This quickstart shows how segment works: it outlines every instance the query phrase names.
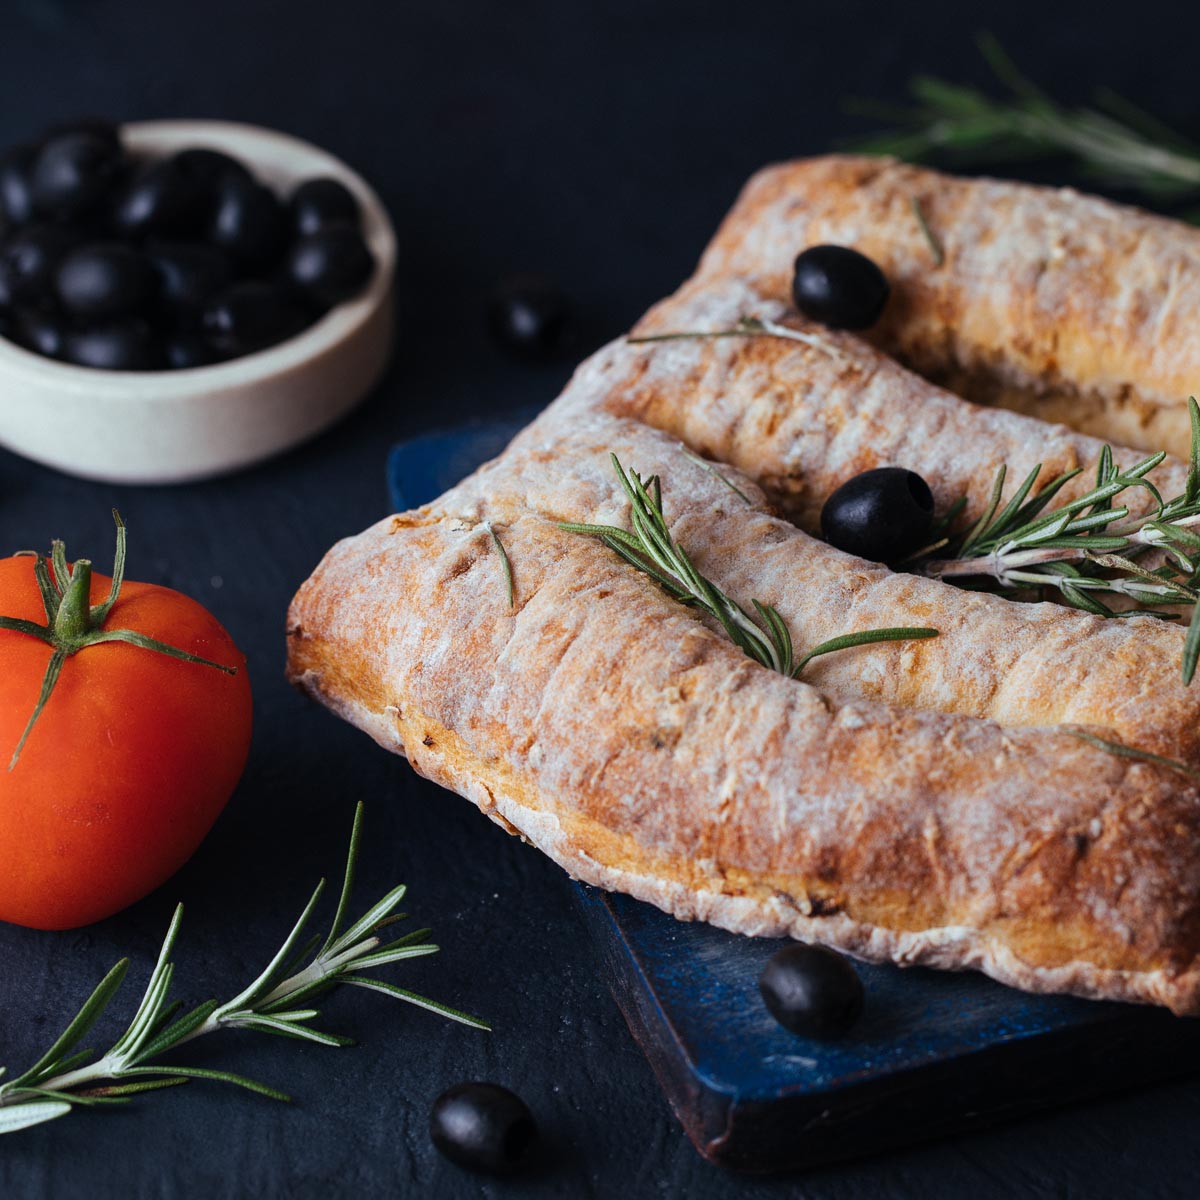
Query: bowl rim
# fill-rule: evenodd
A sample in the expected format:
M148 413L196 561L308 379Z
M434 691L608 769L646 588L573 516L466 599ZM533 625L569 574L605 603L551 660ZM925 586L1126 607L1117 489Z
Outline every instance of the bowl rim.
M138 121L120 125L122 140L131 152L167 153L201 144L236 155L257 174L252 148L269 149L277 157L292 156L308 161L302 175L332 175L348 186L361 204L363 234L376 259L376 268L366 292L335 307L306 329L279 344L219 363L183 369L135 371L99 369L61 362L38 354L0 336L0 380L20 378L43 388L51 387L64 392L85 392L106 402L133 400L144 403L156 393L163 403L193 400L199 395L232 387L242 388L290 373L324 354L363 328L389 297L395 270L396 242L394 229L382 201L365 179L329 151L287 133L249 123L212 119L181 118Z

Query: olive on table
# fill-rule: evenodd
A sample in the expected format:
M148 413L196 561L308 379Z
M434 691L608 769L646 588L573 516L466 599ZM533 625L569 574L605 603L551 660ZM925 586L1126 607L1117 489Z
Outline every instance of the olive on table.
M921 548L927 540L934 516L934 501L929 486L921 476L907 469L892 466L872 469L851 478L837 488L826 501L821 512L821 532L825 541L838 549L875 562L894 564L906 559Z
M439 1096L432 1107L430 1118L430 1136L436 1148L452 1162L471 1170L500 1174L515 1170L525 1161L536 1138L537 1130L532 1114L524 1102L511 1091L497 1084L482 1082L465 1082L450 1088Z
M332 224L347 224L357 227L360 220L360 209L358 201L350 190L338 180L327 177L317 177L304 182L295 189L289 200L289 212L294 232L300 236L308 236Z
M308 323L308 316L287 290L275 284L256 281L237 283L216 297L205 310L203 320L204 331L218 351L230 357L246 354L290 338Z
M299 239L288 254L286 269L288 280L309 298L324 307L332 307L359 293L374 271L374 259L359 230L349 225L331 225Z
M158 286L158 275L150 259L138 250L121 243L94 243L79 247L66 255L57 268L55 282L58 299L66 311L80 318L112 318L133 315L144 311L155 296Z
M91 216L109 200L113 188L121 178L124 164L120 144L96 132L82 130L64 133L46 140L33 160L31 180L33 205L38 214L56 220L80 220Z
M793 300L801 313L832 328L862 331L874 325L882 313L890 294L888 281L881 269L868 257L849 247L825 244L808 248L798 255L794 263Z
M769 960L759 979L759 990L767 1009L780 1025L797 1035L821 1039L837 1038L847 1033L860 1016L864 1005L864 990L857 972L845 957L825 947L795 943L780 950Z
M493 292L488 309L489 324L496 339L513 353L526 358L549 357L561 347L569 320L569 304L564 292L552 281L542 276L518 276L505 281Z
M100 369L132 371L155 370L161 366L161 353L148 323L139 318L120 320L68 332L65 342L64 358L73 364Z

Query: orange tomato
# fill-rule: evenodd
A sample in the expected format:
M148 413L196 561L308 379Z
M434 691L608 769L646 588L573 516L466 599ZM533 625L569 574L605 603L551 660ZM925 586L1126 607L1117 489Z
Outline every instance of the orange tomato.
M235 675L119 641L87 646L66 658L56 685L13 766L7 766L38 699L52 647L31 634L0 628L0 920L43 929L69 928L99 920L138 900L165 881L191 856L232 794L248 756L252 720L251 693L244 658L222 626L198 602L165 587L126 582L101 628L133 630L178 649L237 670ZM0 615L46 625L46 615L30 557L0 558ZM91 603L106 599L111 580L97 574L91 578Z

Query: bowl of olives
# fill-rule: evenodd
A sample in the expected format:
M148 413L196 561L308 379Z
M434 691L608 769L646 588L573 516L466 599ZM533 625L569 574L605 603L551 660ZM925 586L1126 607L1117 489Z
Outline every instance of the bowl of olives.
M380 200L362 178L329 153L293 137L259 127L220 121L164 120L123 125L91 120L49 131L36 145L14 148L0 157L0 446L69 473L110 482L167 483L210 477L249 465L307 440L343 416L367 394L385 369L391 345L395 234Z

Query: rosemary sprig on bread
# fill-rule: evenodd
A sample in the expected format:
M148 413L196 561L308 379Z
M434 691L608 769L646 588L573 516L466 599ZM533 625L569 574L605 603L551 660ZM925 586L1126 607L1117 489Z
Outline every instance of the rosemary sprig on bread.
M928 576L953 582L970 577L990 577L1006 592L1053 589L1066 604L1104 617L1127 617L1141 612L1173 620L1178 614L1155 611L1162 606L1193 606L1200 600L1200 407L1189 397L1192 439L1189 469L1183 492L1165 499L1149 477L1167 455L1160 451L1125 469L1118 466L1106 445L1097 464L1095 487L1083 495L1057 505L1050 504L1065 484L1080 474L1080 468L1063 474L1033 492L1042 466L1035 466L1003 509L999 506L1007 468L999 467L989 501L978 519L962 534L944 538L917 555L915 569ZM1200 621L1193 619L1184 647L1182 671L1184 683L1192 682L1200 655ZM1148 511L1136 514L1118 500L1122 491L1144 489L1154 502ZM1099 598L1106 594L1132 601L1135 607L1115 610ZM1155 550L1162 561L1150 567L1136 560ZM940 558L929 557L940 549L948 551Z
M656 475L644 478L634 470L626 470L614 454L610 460L630 503L632 532L617 526L577 523L560 523L560 527L571 532L596 536L631 565L646 573L683 604L701 609L717 620L734 643L757 662L790 678L798 678L810 661L825 654L872 643L937 637L938 630L924 627L894 627L853 632L827 640L798 657L785 621L773 606L752 599L756 618L699 571L685 549L672 537L663 509L661 480Z

